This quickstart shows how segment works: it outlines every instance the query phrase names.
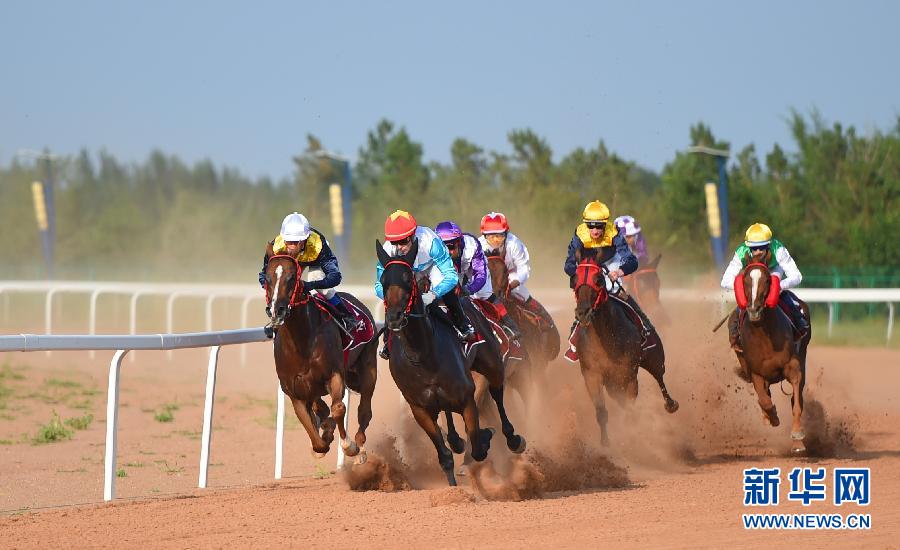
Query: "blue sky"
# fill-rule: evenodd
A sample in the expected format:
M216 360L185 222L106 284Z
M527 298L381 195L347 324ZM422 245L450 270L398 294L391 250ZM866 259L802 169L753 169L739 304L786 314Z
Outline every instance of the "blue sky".
M153 2L84 0L76 2L7 1L0 9L0 163L7 164L18 149L48 147L60 155L104 148L123 160L143 160L154 147L193 162L206 157L252 176L284 177L292 171L290 156L304 149L306 133L316 134L328 148L355 157L368 131L384 116L403 126L424 146L426 158L446 162L453 139L463 136L490 150L509 151L506 136L510 129L530 127L549 141L557 160L576 147L594 147L601 138L613 152L657 170L688 144L689 125L702 119L736 149L752 142L764 153L775 141L792 148L785 120L793 107L805 113L816 107L826 119L854 125L863 132L893 127L900 109L899 2L444 2Z

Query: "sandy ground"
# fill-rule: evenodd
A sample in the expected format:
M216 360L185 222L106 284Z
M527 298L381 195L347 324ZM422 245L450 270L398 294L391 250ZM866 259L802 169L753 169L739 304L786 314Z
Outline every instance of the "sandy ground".
M700 547L812 544L845 547L899 547L900 527L900 401L895 395L900 379L900 351L811 346L808 372L806 429L813 444L809 457L789 457L789 399L775 386L772 393L784 423L776 429L764 425L752 389L735 376L724 333L709 334L714 320L709 312L697 312L663 331L668 357L667 383L682 408L673 415L665 414L656 384L642 371L638 401L626 409L609 401L612 447L602 450L592 408L578 368L562 361L552 364L543 390L525 405L515 391L507 390L509 415L530 446L523 458L513 457L496 436L487 465L460 479L460 488L447 488L424 434L415 425L382 363L369 448L370 461L350 478L334 470L334 451L319 462L310 456L308 441L289 409L285 448L284 480L274 482L274 407L277 386L268 343L249 346L250 365L241 368L237 348L223 350L220 361L208 490L196 490L207 354L201 350L178 351L170 362L163 352L141 352L123 364L116 502L102 504L103 453L108 352L91 361L85 352L8 354L0 362L0 547L23 548L54 544L84 547L199 547L336 544L352 547L522 547L530 545L572 547L590 545ZM783 502L787 492L786 471L804 465L832 469L836 466L870 467L872 472L872 504L865 508L817 503L805 508L791 501L769 511L743 507L742 469L780 466ZM871 531L745 531L740 514L760 511L783 513L870 513L873 525ZM63 420L93 415L90 425L62 441L35 445L34 438L55 413ZM362 477L376 487L402 490L350 490ZM173 419L165 423L154 418L168 408ZM569 327L568 313L558 312L560 327Z

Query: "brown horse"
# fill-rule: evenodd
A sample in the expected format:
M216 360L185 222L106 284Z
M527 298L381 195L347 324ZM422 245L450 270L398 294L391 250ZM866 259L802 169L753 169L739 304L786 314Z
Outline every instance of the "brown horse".
M274 356L277 374L283 391L291 400L296 416L309 435L314 456L320 458L327 453L334 438L334 429L338 428L342 447L348 456L357 456L366 442L365 431L372 418L371 402L377 379L376 338L363 345L349 351L345 364L341 332L330 311L307 292L301 279L301 269L296 260L288 255L273 255L270 244L267 252L269 259L266 271L266 294L272 326L275 331ZM358 416L359 427L353 442L348 438L344 425L345 407L342 400L348 378L350 389L360 393ZM339 293L342 299L358 308L373 322L371 313L358 299L346 293ZM330 417L328 408L321 397L327 394L331 397ZM364 451L358 461L365 461Z
M555 325L550 325L540 315L528 310L520 300L512 295L509 286L509 273L503 257L504 253L502 248L495 251L485 251L494 291L512 316L521 331L521 341L528 357L516 371L525 373L530 380L532 386L546 387L546 371L548 363L558 356L560 348L560 339L558 330ZM522 383L516 380L517 389L523 390Z
M487 456L494 430L480 428L478 411L474 397L475 385L456 332L449 321L444 321L427 313L412 265L418 252L418 240L414 240L409 251L403 256L391 258L376 239L376 252L382 268L381 283L384 290L385 316L385 330L389 331L391 345L389 364L392 377L408 404L415 420L426 433L436 449L438 460L451 487L456 485L453 454L446 444L436 421L440 412L462 414L471 447L471 455L477 461L483 461Z
M627 404L626 399L633 402L638 394L637 368L642 367L652 375L659 385L667 412L674 413L680 405L669 395L663 379L665 371L665 355L661 340L656 336L656 345L642 354L642 340L641 330L629 316L624 303L607 292L607 268L593 255L583 257L580 251L575 254L579 264L576 271L575 297L577 302L575 311L581 333L578 345L581 371L595 408L596 419L601 429L601 443L608 446L607 424L608 414L605 403L603 388L623 407Z
M653 261L641 266L625 280L625 289L646 311L653 314L654 320L663 323L668 323L668 318L660 301L660 279L657 270L662 254L657 254Z
M765 422L774 427L781 424L771 397L770 385L787 380L792 386L791 400L793 419L791 431L792 452L801 453L805 450L801 417L803 409L803 391L806 379L806 354L811 335L810 329L800 341L796 340L792 324L788 316L778 305L780 297L780 280L777 275L772 275L767 267L771 252L766 250L765 255L748 256L746 266L737 279L735 293L739 306L745 305L746 319L740 319L740 335L743 351L735 353L742 368L740 373L745 380L752 381ZM799 300L804 316L809 317L809 307ZM736 309L731 316L743 315Z

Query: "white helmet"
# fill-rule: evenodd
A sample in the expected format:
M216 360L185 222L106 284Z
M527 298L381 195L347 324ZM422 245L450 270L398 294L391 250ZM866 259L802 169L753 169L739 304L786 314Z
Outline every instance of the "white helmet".
M641 232L641 227L632 216L624 215L626 216L620 216L615 219L615 224L617 228L627 236L632 236Z
M307 218L301 214L295 212L285 217L282 223L281 230L281 236L285 242L305 241L309 236L311 231Z

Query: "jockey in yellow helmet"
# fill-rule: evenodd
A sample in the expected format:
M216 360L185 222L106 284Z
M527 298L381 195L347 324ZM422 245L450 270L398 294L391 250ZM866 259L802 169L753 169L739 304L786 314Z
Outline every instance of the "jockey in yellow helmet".
M733 290L735 278L746 266L749 259L762 256L766 251L770 252L767 266L772 274L778 275L781 279L781 292L779 300L791 313L792 320L798 329L804 334L809 330L809 324L801 310L799 300L789 289L799 286L802 280L802 275L787 249L779 240L774 238L772 230L765 223L754 223L745 231L745 241L736 250L722 277L721 287ZM742 351L739 342L739 317L735 313L729 320L729 336L732 347L738 352Z

